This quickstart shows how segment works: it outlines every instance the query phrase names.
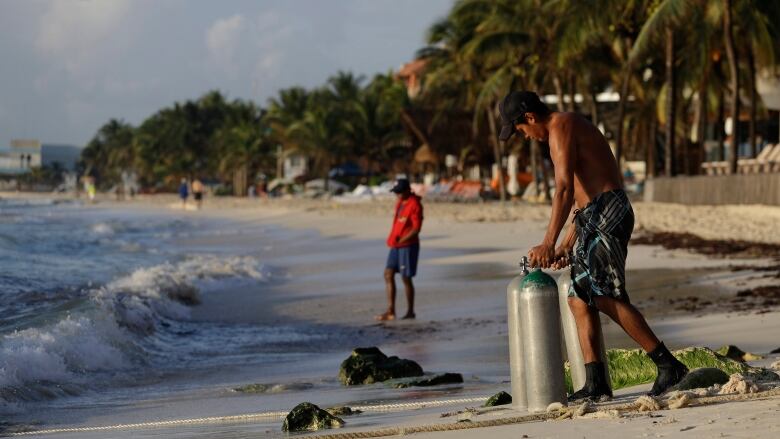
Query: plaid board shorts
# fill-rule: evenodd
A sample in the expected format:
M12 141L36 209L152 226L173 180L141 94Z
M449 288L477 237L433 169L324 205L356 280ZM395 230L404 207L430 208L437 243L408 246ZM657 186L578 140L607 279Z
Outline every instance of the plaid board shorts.
M627 302L630 302L625 288L625 265L627 253L627 246L634 227L634 213L625 191L620 188L597 195L586 207L575 212L575 221L577 240L571 256L571 272L572 282L568 295L572 297L578 297L589 305L594 306L593 297L598 296L610 297Z

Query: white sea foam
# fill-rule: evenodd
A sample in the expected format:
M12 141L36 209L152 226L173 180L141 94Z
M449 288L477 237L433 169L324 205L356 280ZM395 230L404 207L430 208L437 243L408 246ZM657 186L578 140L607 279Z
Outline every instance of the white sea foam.
M22 330L3 336L0 340L0 390L11 388L22 389L29 394L32 389L51 383L81 383L91 373L105 371L120 371L133 365L133 356L143 352L145 338L155 333L163 320L186 320L189 314L188 306L199 302L198 281L230 277L244 277L261 280L266 279L269 275L256 259L249 257L196 256L175 264L167 263L137 270L92 292L90 298L91 306L50 325ZM0 392L0 399L8 395Z
M91 230L94 234L102 236L114 235L115 231L114 227L108 223L104 222L100 222L92 225Z

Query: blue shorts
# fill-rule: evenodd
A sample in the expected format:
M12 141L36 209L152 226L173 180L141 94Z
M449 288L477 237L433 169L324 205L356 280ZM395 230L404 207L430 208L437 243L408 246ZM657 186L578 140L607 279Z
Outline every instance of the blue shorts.
M386 269L390 269L401 274L402 276L410 278L416 275L417 266L420 247L419 242L406 247L396 248L391 248L386 263Z

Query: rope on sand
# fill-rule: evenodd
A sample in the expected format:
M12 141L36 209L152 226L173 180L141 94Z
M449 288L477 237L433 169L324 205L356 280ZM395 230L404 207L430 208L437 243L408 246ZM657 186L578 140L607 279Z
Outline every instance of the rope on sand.
M447 431L500 426L558 419L570 418L569 413L579 416L588 413L598 413L602 412L615 413L636 413L640 411L646 411L646 407L658 407L662 410L671 408L668 402L652 398L656 405L640 396L636 401L625 403L611 403L598 404L597 408L586 402L579 406L567 407L550 412L480 421L472 421L442 424L432 424L419 426L395 427L371 431L364 431L323 435L317 435L316 439L357 439L404 435L419 433ZM780 387L767 391L755 393L720 395L698 397L686 394L686 405L694 405L699 406L719 403L763 399L780 396ZM671 400L672 404L680 398Z
M7 433L8 436L20 436L62 433L107 431L114 430L124 430L159 427L172 427L184 425L211 424L218 423L245 422L262 419L282 419L289 413L285 411L271 411L238 415L214 417L207 417L184 419L121 424L102 426L58 428ZM351 408L366 412L385 412L407 410L480 402L484 402L489 396L480 396L478 397L439 400L404 403L398 403L377 405L351 406Z

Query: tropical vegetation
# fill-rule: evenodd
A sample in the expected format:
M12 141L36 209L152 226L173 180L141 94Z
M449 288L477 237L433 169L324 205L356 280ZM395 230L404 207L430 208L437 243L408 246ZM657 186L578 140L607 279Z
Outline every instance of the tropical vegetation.
M370 79L340 71L314 89L294 87L281 90L263 106L241 99L230 101L218 91L159 110L136 127L114 119L102 126L84 150L83 167L106 185L116 182L122 171L134 170L145 187L172 188L181 177L199 177L241 186L235 176L245 179L261 174L280 178L281 159L294 153L309 160L310 178L323 178L326 184L335 167L354 162L367 174L388 176L397 171L412 173L432 169L414 167L415 152L425 146L435 158L450 154L458 158L457 172L464 173L467 163L486 170L515 153L541 184L547 183L551 167L538 143L516 138L504 145L497 140L499 100L510 90L529 89L547 97L556 111L581 111L600 127L613 144L618 160L645 160L648 176L698 173L702 160L729 160L730 173L736 172L739 155L756 156L763 132L758 122L769 115L756 90L757 75L777 76L777 57L780 51L780 2L753 0L457 0L445 17L431 25L417 57L422 64L419 92L410 93L406 83L390 72ZM725 134L726 118L732 117L730 141ZM443 163L433 160L435 171L445 174ZM505 196L504 179L499 178L498 195Z

